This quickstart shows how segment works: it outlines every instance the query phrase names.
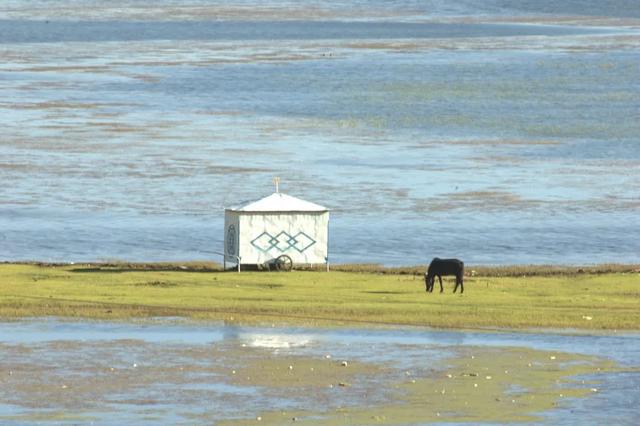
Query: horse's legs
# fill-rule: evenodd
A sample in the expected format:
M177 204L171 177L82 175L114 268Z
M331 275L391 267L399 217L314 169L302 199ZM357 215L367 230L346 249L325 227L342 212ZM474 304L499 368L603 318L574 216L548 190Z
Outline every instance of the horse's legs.
M443 291L443 287L441 275L438 275L439 282L441 290L440 292L442 293Z
M463 283L463 279L462 275L458 274L457 276L456 274L456 284L453 291L455 294L458 287L459 285L461 289L461 295L464 291Z

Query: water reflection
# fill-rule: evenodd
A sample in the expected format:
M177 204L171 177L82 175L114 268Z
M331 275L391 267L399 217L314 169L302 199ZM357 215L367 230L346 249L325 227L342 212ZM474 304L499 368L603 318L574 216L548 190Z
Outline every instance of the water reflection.
M598 376L598 392L587 399L566 401L557 409L544 415L554 424L580 424L576 419L616 419L617 424L632 424L638 418L635 409L639 401L640 376L637 371L640 352L640 334L584 335L580 334L447 331L417 328L387 329L322 329L266 327L246 327L216 323L194 323L178 319L159 319L134 323L104 322L73 322L50 319L33 319L0 323L0 370L2 378L0 414L4 424L11 424L13 416L21 416L16 424L37 415L44 423L67 424L94 422L104 424L115 421L143 425L167 421L206 424L212 412L216 419L241 417L274 409L290 410L294 407L314 406L316 398L328 398L325 403L336 403L330 395L302 395L284 398L276 389L270 390L244 383L247 375L261 374L259 364L252 366L257 359L272 362L282 359L293 368L305 359L339 363L348 359L349 364L366 363L391 366L399 375L392 380L406 379L406 374L424 374L438 368L439 362L456 350L475 350L479 347L515 347L584 354L612 359L624 366L637 369ZM389 397L381 387L380 394L372 391L369 401L385 402ZM355 397L358 386L354 385L352 392L337 403L343 404ZM203 400L208 402L205 410L202 405ZM594 380L591 376L577 379Z
M220 323L196 323L178 318L161 318L133 323L94 321L68 322L55 319L46 320L32 319L0 323L1 342L5 344L34 344L64 341L78 342L127 340L163 344L207 345L222 342L232 344L244 344L255 347L289 349L293 352L312 350L324 345L344 346L356 351L358 346L365 348L375 345L388 345L392 346L415 345L447 347L452 346L489 346L524 347L541 350L577 353L613 359L622 365L635 366L640 355L640 335L635 333L615 332L596 334L569 330L556 332L544 331L537 333L533 331L522 332L500 331L452 331L414 327L387 329L337 329L282 327L250 327Z

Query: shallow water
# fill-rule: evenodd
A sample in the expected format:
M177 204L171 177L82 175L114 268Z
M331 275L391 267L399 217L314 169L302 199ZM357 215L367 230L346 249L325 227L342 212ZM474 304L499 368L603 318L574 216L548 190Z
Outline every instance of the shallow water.
M134 22L118 21L97 22L93 21L72 21L6 20L0 22L0 43L108 42L113 41L188 40L216 40L236 42L262 40L345 40L451 38L474 37L538 36L549 36L591 34L606 34L611 32L605 30L563 26L521 25L509 24L464 24L430 23L426 24L404 23L277 21L273 22L265 21L248 23L241 21Z
M129 424L180 423L198 424L213 413L215 419L251 416L270 409L294 410L311 404L307 397L283 398L276 390L228 383L229 372L238 363L233 351L254 351L257 356L269 358L305 356L321 359L330 354L334 360L347 359L351 362L390 363L404 376L405 371L418 375L437 367L453 348L516 347L591 355L611 359L625 367L639 367L640 334L580 335L565 333L460 332L412 328L397 330L344 330L262 327L245 327L172 320L147 321L138 323L84 322L35 319L0 323L0 367L3 385L0 389L0 415L6 420L13 416L22 416L23 421L37 414L44 416L72 410L80 416L75 419L44 419L44 424L111 423L119 419ZM636 371L603 374L583 380L597 379L598 392L584 399L566 401L543 417L548 424L579 425L587 419L595 424L615 419L616 424L635 424L639 419L636 408L640 398L640 374ZM384 401L386 396L382 393L370 396ZM330 399L323 402L331 406L337 402ZM340 402L348 405L349 397L345 396Z
M13 0L0 6L0 121L0 260L86 261L120 259L144 261L210 259L222 248L223 207L270 194L272 176L281 176L283 191L331 207L330 261L417 264L435 256L463 258L466 262L491 264L640 262L637 211L640 206L640 119L640 53L640 5L633 1L466 1L372 1L288 2L123 1L53 0L43 9L34 1Z

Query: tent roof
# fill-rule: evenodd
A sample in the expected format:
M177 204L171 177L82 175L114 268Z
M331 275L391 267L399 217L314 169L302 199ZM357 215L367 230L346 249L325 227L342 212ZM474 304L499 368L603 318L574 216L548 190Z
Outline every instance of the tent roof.
M277 192L258 200L244 203L242 205L227 209L231 211L250 212L324 212L329 210L326 207L310 202L291 196Z

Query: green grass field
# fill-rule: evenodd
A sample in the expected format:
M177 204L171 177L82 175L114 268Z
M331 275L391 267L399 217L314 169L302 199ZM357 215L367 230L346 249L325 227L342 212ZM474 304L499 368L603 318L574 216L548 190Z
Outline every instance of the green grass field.
M420 268L341 267L346 271L297 271L286 273L264 272L224 272L205 265L192 264L182 268L166 264L139 266L126 264L114 265L66 265L2 264L0 268L0 318L56 316L67 317L128 319L155 316L179 316L197 319L211 319L250 324L263 323L272 324L373 326L378 325L413 325L452 328L566 328L612 330L640 330L640 275L635 267L603 267L586 270L566 268L479 268L475 275L465 277L465 295L453 294L453 279L445 279L445 293L425 293L423 277L415 274Z

